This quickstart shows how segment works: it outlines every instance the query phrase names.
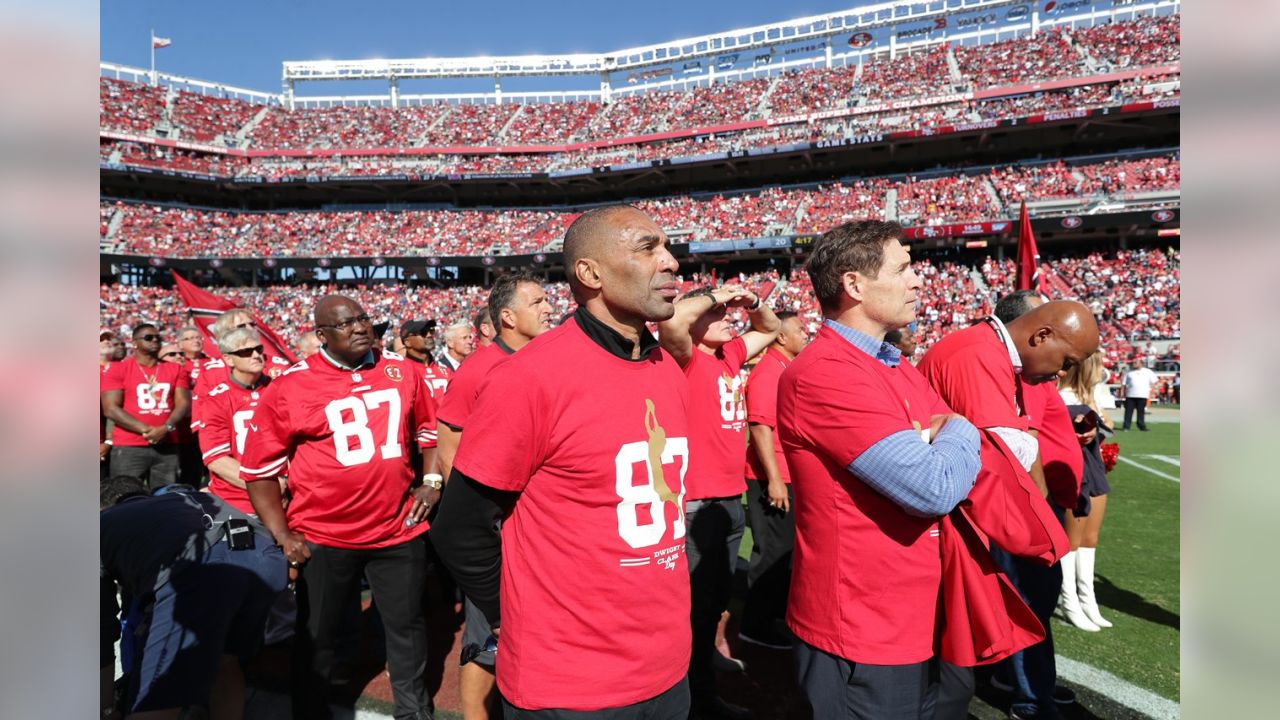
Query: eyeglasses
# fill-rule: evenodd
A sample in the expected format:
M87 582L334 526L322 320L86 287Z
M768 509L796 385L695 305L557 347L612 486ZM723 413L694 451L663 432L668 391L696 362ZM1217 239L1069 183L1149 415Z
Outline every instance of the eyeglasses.
M150 342L155 342L161 340L162 335L156 334L144 334L142 335L136 336L135 340L140 340Z
M161 358L167 358L177 356L181 356L182 353L177 351L173 351L166 353L162 354Z
M317 328L332 328L344 332L349 332L356 324L369 325L373 322L367 314L362 314L334 324L323 324L317 325Z
M250 358L256 354L262 354L265 358L264 345L257 345L232 351L227 353L241 358Z

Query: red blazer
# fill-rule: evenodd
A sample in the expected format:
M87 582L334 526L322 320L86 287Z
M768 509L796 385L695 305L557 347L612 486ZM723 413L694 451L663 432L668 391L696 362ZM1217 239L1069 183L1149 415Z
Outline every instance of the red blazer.
M940 543L943 561L942 610L937 652L949 663L965 667L994 663L1045 638L1044 629L1007 578L996 567L989 550L991 540L1013 555L1036 559L1046 565L1054 564L1070 549L1064 529L1027 474L998 435L981 429L982 467L970 496L940 522Z

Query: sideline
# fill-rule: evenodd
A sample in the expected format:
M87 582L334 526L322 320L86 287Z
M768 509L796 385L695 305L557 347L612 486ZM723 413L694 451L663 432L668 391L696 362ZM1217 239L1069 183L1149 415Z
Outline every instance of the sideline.
M1175 719L1180 718L1180 704L1150 691L1132 684L1110 673L1061 655L1056 655L1057 674L1061 678L1090 689L1120 704L1157 720Z
M1165 473L1120 455L1117 459L1146 471L1154 475L1176 482L1180 484L1180 478Z

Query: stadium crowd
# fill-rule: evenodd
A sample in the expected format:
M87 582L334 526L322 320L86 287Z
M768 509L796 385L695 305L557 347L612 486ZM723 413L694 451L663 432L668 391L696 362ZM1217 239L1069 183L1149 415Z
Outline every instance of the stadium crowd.
M1106 70L1145 67L1176 62L1180 56L1180 16L1173 15L1067 30L1055 27L1036 35L980 45L933 45L890 58L886 53L863 58L858 64L784 71L781 75L696 86L684 91L667 90L624 94L605 104L592 100L541 103L459 104L440 103L386 107L363 105L285 108L102 77L100 81L100 128L236 147L294 150L299 149L546 145L619 138L836 109L854 109L864 104L943 95L965 89L982 90L1061 78L1097 76L1100 71L1086 63L1085 53ZM1110 82L970 104L979 119L990 119L1024 115L1031 112L1109 104L1152 96L1132 81ZM941 124L964 106L953 102L949 111L918 111L877 116L858 116L833 126L835 134L918 128ZM520 172L535 166L542 170L603 165L599 157L505 158L499 167L491 160L461 160L473 172ZM633 145L626 161L678 156L678 144ZM738 139L729 150L763 146L746 139ZM953 74L947 59L953 55L959 73Z
M716 672L742 672L742 664L715 643L748 510L756 542L739 640L798 653L800 689L823 718L829 702L874 707L880 696L838 693L812 665L862 651L828 645L805 624L832 597L790 577L830 572L812 565L827 544L799 540L830 532L804 498L821 489L794 425L825 393L791 401L836 358L914 366L954 404L966 403L965 388L938 373L973 373L991 383L999 362L1032 408L1079 362L1146 367L1156 359L1152 338L1178 337L1178 252L1126 250L1061 257L1042 268L1059 303L1010 292L1013 263L987 258L970 264L924 255L901 274L886 268L906 258L898 224L858 220L822 234L803 270L681 277L655 222L634 207L612 205L577 217L563 235L571 281L548 284L531 275L501 276L494 285L422 288L393 283L272 286L219 292L232 306L210 326L220 361L203 352L202 333L173 289L117 284L101 286L103 629L104 690L113 676L113 641L121 638L127 676L120 702L137 712L194 704L243 703L243 677L231 669L255 653L272 622L293 628L294 706L310 718L327 712L335 665L350 648L348 618L365 568L382 621L396 717L430 718L422 672L426 643L405 641L424 631L425 533L465 598L464 663L463 700L469 716L498 701L506 707L649 708L668 718L752 718L718 693ZM516 484L482 486L526 452L580 452L609 430L601 412L633 411L650 439L618 472L641 466L658 503L677 502L674 551L594 565L586 558L614 549L579 543L552 604L528 616L543 590L524 573L546 578L545 527L563 533L566 517L539 526L517 503L538 503L534 482L558 482L534 468ZM973 456L960 467L973 476L1022 465L1021 485L1082 516L1108 491L1032 470L1045 447L1049 416L1027 415L1042 440L1002 421L984 425L976 406L960 405L997 442L921 394L873 412L896 417L903 407L932 423L933 444ZM887 429L882 440L855 454L853 495L874 492L911 511L889 521L883 499L839 512L879 506L883 522L936 522L969 494L976 478L942 473L957 484L942 500L898 494L863 453L903 459L922 431ZM585 634L616 636L645 628L623 645L658 680L618 695L636 670L618 666L615 646L582 671L610 683L549 683L511 669L532 661L542 668ZM944 637L942 655L957 671L974 666L990 646L929 617L940 590L925 576L921 592L895 599L920 608L870 613L934 653L935 631ZM614 512L616 446L607 442L597 466L608 470L607 501L573 472L553 511L606 513L633 555L661 538L644 529L667 526L666 514ZM659 582L690 611L692 654L688 629L595 610L587 589L638 581L652 593ZM1078 561L1057 529L1049 563L1071 562L1069 621L1106 627L1093 594L1093 545L1084 542ZM889 391L919 393L926 385L844 372L822 392L853 393L815 416L824 427ZM578 382L610 388L609 408L525 406L524 396L579 398ZM827 265L841 243L883 244L876 273ZM995 653L1015 667L1046 638L1047 617ZM647 313L627 322L648 351L600 321L613 302ZM953 549L939 554L933 543L896 559L955 574ZM936 718L961 718L973 689L950 688L944 675ZM656 255L638 251L585 233L633 233L654 233ZM278 335L307 360L285 371L263 346ZM388 492L358 494L359 520L326 489L385 485ZM871 346L853 325L862 314L898 331ZM1047 688L1020 677L1015 704L1053 703ZM686 437L676 471L661 480L671 437ZM512 443L513 432L540 432L521 423L545 423L546 443ZM549 614L562 613L554 636L524 645ZM987 489L968 498L974 522L1000 532L983 516ZM1024 338L1045 328L1062 339L1037 351ZM1067 447L1089 446L1095 435L1066 425ZM157 557L131 555L145 526ZM262 581L213 582L230 566ZM1171 397L1179 386L1152 382L1145 392L1153 399ZM961 361L972 337L985 348L968 371ZM885 654L883 666L905 674L917 664ZM765 406L752 405L764 378L776 372ZM984 623L1016 608L983 605ZM622 269L600 284L596 260ZM969 399L988 403L1007 394L992 387ZM282 618L272 615L296 589L298 601ZM203 639L157 652L188 632ZM574 529L583 538L600 530L589 522ZM660 646L670 663L647 663ZM529 344L546 331L560 340ZM161 553L187 558L168 567ZM683 473L695 452L703 464ZM1022 357L1021 380L1010 363ZM188 613L197 597L206 610Z
M1117 198L1158 190L1169 191L1180 188L1180 159L1175 155L1077 164L1055 163L995 168L980 174L894 180L881 178L795 189L773 188L752 194L665 198L638 203L679 241L745 238L819 231L835 222L855 217L897 217L907 225L984 221L1013 216L1019 200ZM177 257L468 255L535 253L545 248L577 214L569 211L502 210L498 211L461 210L338 212L245 213L118 203L110 206L123 217L110 239L120 253ZM887 207L889 190L896 190L896 207ZM109 220L111 211L103 207L103 216Z

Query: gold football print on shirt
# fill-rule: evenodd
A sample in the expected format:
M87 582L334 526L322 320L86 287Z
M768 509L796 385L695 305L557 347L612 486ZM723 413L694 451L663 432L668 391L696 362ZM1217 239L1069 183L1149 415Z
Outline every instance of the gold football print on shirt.
M649 464L653 488L663 502L678 502L678 495L671 491L664 478L662 467L662 457L666 444L666 436L665 429L657 423L655 406L652 400L645 398L646 407L645 422L648 438L647 446Z

